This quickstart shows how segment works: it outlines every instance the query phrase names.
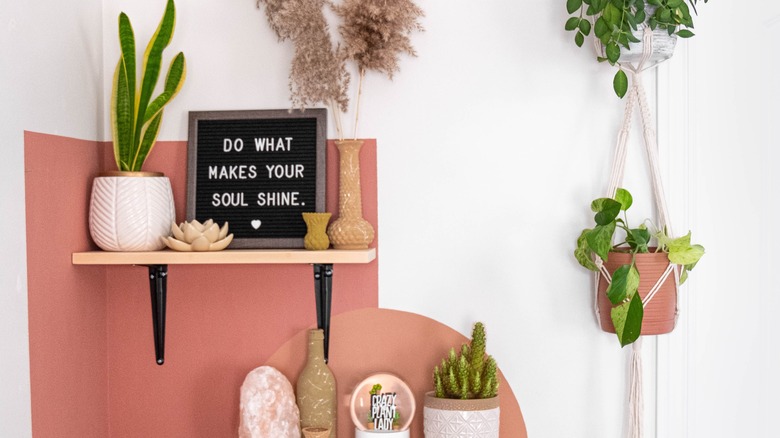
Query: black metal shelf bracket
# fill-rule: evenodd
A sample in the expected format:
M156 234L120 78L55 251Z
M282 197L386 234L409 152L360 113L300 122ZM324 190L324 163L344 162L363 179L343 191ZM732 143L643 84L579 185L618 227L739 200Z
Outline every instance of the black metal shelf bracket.
M331 316L332 290L333 264L314 264L314 280L315 298L317 318L317 327L323 330L324 334L324 354L325 362L328 362L330 323Z
M154 343L156 362L159 366L164 364L165 325L166 321L167 280L167 275L168 265L148 265L150 284L150 291L152 311L152 317L154 336Z
M164 365L165 328L166 322L167 286L168 264L148 265L150 285L150 292L156 363L160 365ZM333 264L314 264L314 281L317 327L324 331L324 353L326 364L328 361L330 326L331 320L332 290Z
M161 251L154 254L126 252L96 251L78 252L72 253L72 265L119 265L144 267L148 269L152 315L155 361L157 365L163 365L165 361L165 348L168 269L170 264L200 265L223 264L275 264L312 265L314 272L314 281L317 327L323 331L324 337L323 347L324 359L328 363L329 356L334 263L368 264L376 259L376 249L370 248L365 250L343 251L324 251L316 252L294 249L288 251L270 250L226 250L220 253L181 254L174 251Z

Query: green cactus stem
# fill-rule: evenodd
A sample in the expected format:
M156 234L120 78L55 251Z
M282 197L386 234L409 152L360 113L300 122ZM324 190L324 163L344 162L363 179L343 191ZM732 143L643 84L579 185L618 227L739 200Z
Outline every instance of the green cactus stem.
M470 344L462 344L459 356L455 349L451 349L447 358L443 359L440 365L435 367L433 375L435 396L439 398L464 399L489 398L496 397L498 390L497 365L493 357L486 354L486 336L484 326L481 322L477 322L474 327Z

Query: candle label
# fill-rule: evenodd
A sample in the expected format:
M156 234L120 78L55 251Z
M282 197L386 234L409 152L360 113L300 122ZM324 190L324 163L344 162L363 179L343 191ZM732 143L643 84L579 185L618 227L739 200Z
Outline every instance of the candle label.
M379 431L388 431L393 430L393 426L397 424L400 416L396 404L396 393L381 393L381 385L376 384L370 392L371 398L369 417L373 424L373 429Z

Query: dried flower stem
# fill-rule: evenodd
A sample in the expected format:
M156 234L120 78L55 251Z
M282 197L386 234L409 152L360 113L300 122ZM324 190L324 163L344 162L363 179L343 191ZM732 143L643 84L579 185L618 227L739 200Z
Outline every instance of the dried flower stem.
M353 137L356 141L357 139L358 124L359 118L360 108L360 104L362 93L362 87L365 75L365 69L361 67L359 74L359 79L356 100L355 121L354 126Z
M342 125L341 120L341 112L339 111L338 104L331 98L328 103L331 111L333 114L334 124L337 132L337 136L339 140L343 140L344 138Z
M354 137L357 138L362 87L366 71L369 70L384 74L390 79L399 69L400 54L416 56L409 37L411 32L424 30L418 20L424 13L412 0L343 0L338 4L331 3L332 8L341 19L342 23L339 28L347 58L355 62L359 73L359 80L356 100Z
M366 70L372 70L386 75L390 80L399 69L399 58L402 53L412 56L416 55L409 38L410 32L423 30L417 19L424 13L412 0L342 0L338 6L331 0L257 0L258 5L264 4L269 24L281 41L291 40L295 47L289 82L293 107L303 108L319 104L329 106L339 139L344 140L344 128L342 124L342 114L347 112L349 103L347 95L350 77L346 69L346 61L351 60L357 64L359 75L353 136L357 138L362 87ZM343 21L339 29L344 45L333 45L323 11L325 4L329 4Z

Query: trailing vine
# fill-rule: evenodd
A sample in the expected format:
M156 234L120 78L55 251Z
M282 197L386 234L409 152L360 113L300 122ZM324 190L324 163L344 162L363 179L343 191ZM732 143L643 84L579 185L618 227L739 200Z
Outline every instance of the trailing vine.
M600 63L606 61L614 66L618 64L621 54L621 47L628 49L631 42L641 42L633 33L642 23L649 25L651 29L664 29L671 35L687 38L695 36L691 30L694 26L690 8L696 13L697 0L669 0L566 0L567 12L572 16L565 23L565 30L575 32L574 40L577 47L582 47L586 37L592 34L599 39L604 48L604 56L596 56ZM626 94L628 87L628 77L620 67L613 80L613 89L620 99Z

